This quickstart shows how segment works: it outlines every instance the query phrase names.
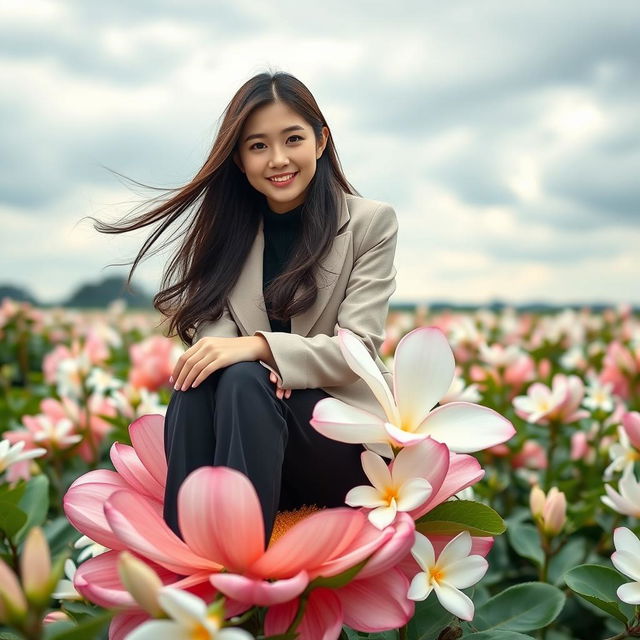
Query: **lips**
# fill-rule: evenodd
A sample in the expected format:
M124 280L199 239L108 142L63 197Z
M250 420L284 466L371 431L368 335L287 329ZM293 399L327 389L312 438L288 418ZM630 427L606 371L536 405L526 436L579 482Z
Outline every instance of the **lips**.
M294 172L286 174L281 174L278 176L274 176L267 178L273 185L278 186L285 186L292 183L292 182L298 174L300 172ZM290 176L289 179L283 180L275 180L272 178L279 178L283 176Z

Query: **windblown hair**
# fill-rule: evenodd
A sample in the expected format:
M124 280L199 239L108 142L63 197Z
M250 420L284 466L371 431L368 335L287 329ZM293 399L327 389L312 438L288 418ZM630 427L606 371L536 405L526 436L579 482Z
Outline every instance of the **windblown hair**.
M127 222L105 223L94 218L94 228L101 233L117 234L135 230L157 223L161 223L146 240L133 262L127 281L128 287L136 267L159 237L177 220L187 227L183 233L184 239L163 273L160 290L153 298L153 306L170 320L168 335L179 335L183 342L191 346L196 325L202 321L216 320L221 316L228 296L237 281L258 230L265 196L252 187L233 159L244 123L255 108L281 101L295 111L313 128L316 142L320 139L323 126L328 126L313 96L304 84L288 73L278 71L260 73L247 81L237 92L224 110L221 124L205 163L186 186L163 190L170 194L163 203ZM272 316L283 321L308 309L318 296L314 272L320 260L328 251L337 232L338 211L341 192L360 195L345 178L331 134L319 159L301 211L301 230L299 240L284 271L264 291L265 304ZM167 247L166 243L155 249L154 254ZM298 289L299 297L294 301L294 294Z

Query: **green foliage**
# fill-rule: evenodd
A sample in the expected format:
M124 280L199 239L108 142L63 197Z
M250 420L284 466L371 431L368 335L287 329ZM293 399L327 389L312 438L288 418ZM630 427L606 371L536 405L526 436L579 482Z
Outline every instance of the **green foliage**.
M437 534L448 534L455 535L464 530L468 530L472 536L493 536L501 534L505 531L506 525L500 516L491 508L481 503L467 500L452 500L440 504L417 520L416 529L426 535L430 533Z

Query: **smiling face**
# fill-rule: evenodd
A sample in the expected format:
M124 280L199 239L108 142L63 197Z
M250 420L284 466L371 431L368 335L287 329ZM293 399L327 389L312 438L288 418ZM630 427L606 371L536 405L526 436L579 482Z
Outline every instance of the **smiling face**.
M269 206L275 213L284 213L303 203L306 197L309 185L316 171L316 162L321 156L327 143L329 132L327 126L323 127L321 139L316 140L312 127L298 113L282 102L278 101L255 109L247 119L241 132L234 160L254 188L266 197ZM277 181L272 179L280 175L283 180Z

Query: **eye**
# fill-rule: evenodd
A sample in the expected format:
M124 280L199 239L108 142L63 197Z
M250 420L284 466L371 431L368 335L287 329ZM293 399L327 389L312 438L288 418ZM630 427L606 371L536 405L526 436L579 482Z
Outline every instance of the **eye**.
M286 140L292 140L290 139L295 138L300 139L298 140L294 140L294 142L296 142L304 140L302 136L295 134L291 136ZM254 149L255 146L259 144L265 144L261 142L256 142L249 147L250 150ZM256 150L260 150L262 149L258 149Z

